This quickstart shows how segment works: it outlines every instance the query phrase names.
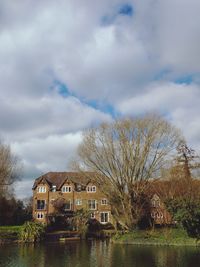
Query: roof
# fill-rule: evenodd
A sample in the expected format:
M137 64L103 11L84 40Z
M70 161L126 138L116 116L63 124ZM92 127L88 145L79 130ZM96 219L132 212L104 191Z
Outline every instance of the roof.
M56 185L57 189L60 189L61 187L65 182L67 180L77 184L86 185L91 181L92 175L92 171L91 173L87 172L82 173L80 172L49 172L41 176L36 179L35 180L33 187L34 190L38 184L43 181L44 182L46 182L49 186Z

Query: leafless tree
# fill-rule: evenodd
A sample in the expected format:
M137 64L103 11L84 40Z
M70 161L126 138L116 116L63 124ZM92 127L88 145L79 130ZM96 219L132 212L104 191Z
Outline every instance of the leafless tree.
M116 218L121 224L128 228L133 227L138 221L141 213L138 209L138 204L134 200L140 198L145 191L150 178L158 176L160 170L165 163L167 158L177 145L180 140L180 131L160 116L150 114L140 118L133 118L117 120L112 123L102 123L99 127L85 130L83 141L80 145L78 151L78 158L75 165L80 170L93 172L94 182L98 184L109 199L113 207Z
M165 182L163 183L158 182L160 186L156 186L158 190L162 190L161 195L166 198L172 198L187 199L200 198L200 184L198 179L195 179L195 173L200 167L200 158L194 149L189 147L184 140L181 140L176 149L177 152L172 162L172 166L166 171L165 178Z
M10 146L7 145L0 142L0 196L3 195L5 195L8 191L10 187L15 181L19 179L22 168L18 158L11 152Z

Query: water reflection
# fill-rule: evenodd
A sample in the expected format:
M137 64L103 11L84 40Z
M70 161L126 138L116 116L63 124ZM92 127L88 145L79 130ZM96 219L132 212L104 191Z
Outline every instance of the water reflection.
M200 248L172 247L146 247L130 245L122 245L112 244L108 242L94 241L89 241L87 242L75 242L59 244L57 243L51 243L40 245L10 245L0 246L0 266L3 267L78 267L146 267L191 267L199 267L200 257Z

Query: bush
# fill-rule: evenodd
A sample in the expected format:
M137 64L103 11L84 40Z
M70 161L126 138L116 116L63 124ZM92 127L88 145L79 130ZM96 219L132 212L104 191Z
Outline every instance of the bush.
M200 201L198 200L192 199L194 200L188 199L172 199L167 202L167 206L169 210L173 216L174 220L176 220L187 232L190 237L195 237L200 240Z
M27 242L34 242L39 241L43 238L45 231L45 226L39 223L33 222L26 222L22 227L20 233L19 232L19 237L22 241Z

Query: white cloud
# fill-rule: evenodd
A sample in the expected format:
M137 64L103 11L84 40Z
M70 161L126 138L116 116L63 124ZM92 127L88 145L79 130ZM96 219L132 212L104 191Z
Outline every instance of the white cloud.
M46 96L36 99L22 97L18 101L14 102L13 99L2 99L2 104L0 107L1 134L6 137L9 141L13 140L24 140L24 138L30 138L43 136L44 137L53 134L58 134L78 131L92 125L105 120L107 121L111 119L111 116L93 108L83 103L75 97L70 97L64 98L56 93L53 93Z
M200 87L195 85L191 85L170 83L155 83L148 86L144 92L130 99L128 99L120 103L118 107L122 114L126 115L130 115L141 114L147 112L156 112L160 113L165 116L175 125L182 130L184 135L191 145L200 150L200 119L199 115L200 111L199 101L200 97Z
M73 133L58 135L51 135L45 138L36 138L25 141L16 142L12 144L12 148L13 152L19 156L22 160L23 168L23 179L17 183L16 188L16 193L19 198L22 198L31 194L31 189L33 185L35 179L44 173L51 171L64 171L69 170L69 164L71 160L75 155L77 147L80 143L82 139L82 132Z
M32 194L33 180L22 180L18 182L17 182L14 187L16 197L19 199L24 199L28 197L31 197Z
M101 107L109 104L124 114L132 114L155 110L167 115L177 126L181 128L189 141L200 147L199 130L199 123L200 61L199 49L200 43L200 17L198 13L200 6L200 2L196 0L156 0L131 0L127 2L133 6L133 16L118 15L117 11L121 5L128 3L124 0L78 1L70 0L51 0L37 1L29 0L13 1L1 0L0 5L1 14L0 21L0 119L1 125L0 134L4 140L12 143L15 150L22 158L26 167L26 173L30 178L52 167L56 169L63 168L65 163L61 158L68 160L58 140L67 144L75 142L73 138L85 128L105 120L111 120L111 115L106 111L99 110L86 104L86 100L90 99L100 103ZM53 87L55 80L59 80L66 85L70 92L67 97L61 96ZM173 81L190 75L195 77L190 85L177 85ZM114 16L107 25L102 23L102 17ZM64 139L69 137L71 133L73 137L71 141ZM70 153L77 147L72 145ZM45 155L44 150L50 152ZM44 151L39 149L43 147Z

